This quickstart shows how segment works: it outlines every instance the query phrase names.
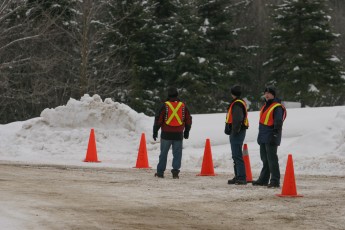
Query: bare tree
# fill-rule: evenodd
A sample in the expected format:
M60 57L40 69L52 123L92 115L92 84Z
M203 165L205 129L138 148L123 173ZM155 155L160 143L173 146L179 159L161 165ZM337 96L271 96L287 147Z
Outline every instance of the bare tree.
M114 32L110 25L116 23L109 13L108 10L111 4L111 0L100 0L96 1L90 0L86 0L82 1L78 1L75 8L76 12L73 21L75 24L70 31L65 30L66 35L74 42L78 55L73 57L73 62L78 63L79 69L79 94L92 93L106 94L108 96L112 94L113 90L108 90L109 85L123 84L128 80L126 75L124 73L126 68L127 67L121 64L121 57L117 54L117 50L121 44L111 45L109 43L105 44L105 41L108 34ZM104 83L104 85L99 84Z
M47 3L43 0L27 1L5 0L0 3L0 103L0 122L6 122L28 118L39 114L42 109L62 104L71 97L78 97L86 93L98 93L104 96L110 97L114 95L117 86L122 85L127 82L126 67L121 61L121 57L117 54L118 44L105 43L107 34L114 32L109 24L118 23L107 13L111 0L60 1Z
M38 2L28 3L28 1L5 0L0 3L0 103L0 122L7 122L27 118L38 115L42 109L61 99L56 97L59 93L61 84L51 84L54 82L62 82L52 74L59 72L57 68L63 59L61 54L60 58L55 49L63 37L61 33L55 25L59 19L63 14L65 9L56 12L54 18L52 16L54 9L45 9ZM47 20L52 18L54 20Z

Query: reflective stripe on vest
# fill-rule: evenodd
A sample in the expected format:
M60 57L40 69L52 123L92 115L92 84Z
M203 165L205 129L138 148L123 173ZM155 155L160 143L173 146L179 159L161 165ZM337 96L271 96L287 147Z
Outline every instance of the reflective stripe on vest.
M166 101L165 103L167 106L168 107L166 113L166 124L172 126L179 126L183 125L184 115L184 107L182 102L172 102ZM175 104L176 107L175 108L173 104Z
M260 113L260 119L259 123L263 124L264 125L270 126L274 125L273 112L273 111L276 107L281 106L283 109L283 121L284 121L286 116L286 112L285 108L282 104L275 102L270 105L264 113L263 110L265 106L265 105L261 108Z
M244 126L249 127L248 114L246 105L245 101L238 99L231 103L231 104L228 111L226 118L226 123L227 123L231 124L232 122L232 108L235 103L235 102L239 102L242 103L245 109L245 117L243 123Z

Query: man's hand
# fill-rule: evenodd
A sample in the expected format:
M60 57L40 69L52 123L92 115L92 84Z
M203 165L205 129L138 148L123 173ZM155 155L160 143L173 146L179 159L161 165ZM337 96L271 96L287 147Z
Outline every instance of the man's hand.
M270 138L270 140L269 144L272 145L277 145L278 141L278 131L274 130Z
M225 127L224 133L227 135L230 135L231 131L230 126L229 128L229 123L228 125L226 122Z
M189 132L185 131L184 132L184 139L188 139L189 137Z
M153 138L155 142L158 136L158 132L154 132L153 134Z

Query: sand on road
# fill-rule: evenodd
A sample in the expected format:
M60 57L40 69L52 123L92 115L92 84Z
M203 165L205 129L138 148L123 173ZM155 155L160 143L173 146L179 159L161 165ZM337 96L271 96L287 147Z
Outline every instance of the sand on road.
M275 195L281 193L281 189L270 189L263 187L257 187L250 184L244 186L236 185L228 185L227 181L233 175L219 174L214 177L204 177L196 176L197 172L181 172L180 179L172 179L169 172L164 179L154 178L154 169L129 169L20 164L0 162L0 221L3 225L0 229L84 229L190 229L313 229L345 229L345 178L334 176L308 176L296 175L297 192L305 196L300 198L282 198Z

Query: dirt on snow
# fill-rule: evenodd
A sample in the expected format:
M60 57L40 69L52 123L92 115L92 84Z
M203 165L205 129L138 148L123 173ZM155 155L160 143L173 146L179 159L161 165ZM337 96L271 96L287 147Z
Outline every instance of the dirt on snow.
M179 179L172 179L171 173L167 170L165 179L154 178L155 169L127 169L90 167L17 164L2 162L0 166L0 215L9 221L8 225L15 229L80 229L84 230L105 229L138 229L142 230L161 229L263 229L345 229L345 178L334 176L306 176L296 175L297 192L305 197L296 198L278 197L274 194L281 194L281 189L271 189L249 185L228 185L226 181L234 175L220 174L213 177L195 176L199 172L182 171Z

